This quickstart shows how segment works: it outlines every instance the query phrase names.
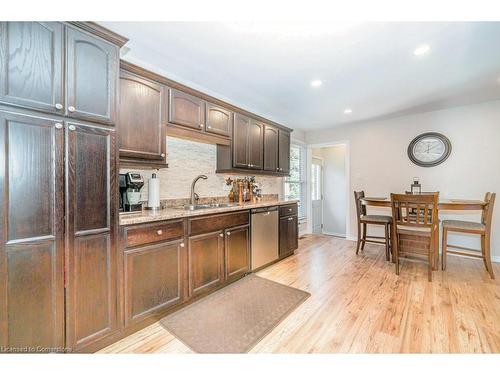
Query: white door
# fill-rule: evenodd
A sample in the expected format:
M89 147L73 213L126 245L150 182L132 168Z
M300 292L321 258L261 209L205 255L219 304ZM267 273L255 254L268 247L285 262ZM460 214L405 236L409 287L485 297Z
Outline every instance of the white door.
M322 186L323 176L323 171L322 160L319 158L313 157L312 162L312 175L311 177L312 187L311 191L312 195L312 229L313 233L322 233L323 221L323 190Z

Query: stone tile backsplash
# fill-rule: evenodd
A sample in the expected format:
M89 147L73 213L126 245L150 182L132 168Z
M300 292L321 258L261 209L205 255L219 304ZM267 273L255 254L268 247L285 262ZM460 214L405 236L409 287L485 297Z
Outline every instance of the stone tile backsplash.
M196 187L196 191L201 198L227 196L229 189L226 189L224 179L230 176L234 178L244 177L245 175L216 174L216 147L215 145L168 137L167 140L167 147L169 168L159 170L120 169L120 173L124 173L132 171L141 173L145 180L145 184L141 191L141 200L146 201L148 197L148 186L147 182L151 175L155 172L160 180L160 200L189 198L192 180L197 176L201 174L207 175L208 179L198 181ZM263 194L276 194L282 196L283 177L272 177L255 175L255 179L261 186Z

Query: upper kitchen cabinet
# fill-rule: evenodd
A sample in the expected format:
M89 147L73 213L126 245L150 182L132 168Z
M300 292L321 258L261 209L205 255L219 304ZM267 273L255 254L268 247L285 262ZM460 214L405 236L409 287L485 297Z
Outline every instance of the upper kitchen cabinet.
M278 163L279 155L278 149L279 141L279 130L272 126L265 124L264 127L264 171L277 172L279 171Z
M52 113L63 113L63 40L64 24L57 22L0 22L0 101L5 103Z
M169 123L171 124L178 125L193 129L203 130L205 123L205 102L201 99L178 90L170 89L169 92Z
M290 137L291 135L289 131L284 130L280 129L279 132L279 140L278 153L279 151L278 164L279 172L288 175L290 172Z
M114 124L115 120L118 76L119 49L116 45L81 31L68 27L66 38L66 115L73 118L109 124Z
M263 124L240 114L235 114L235 120L232 145L233 149L233 168L258 169L263 169Z
M165 105L165 90L163 86L155 82L123 70L120 74L120 99L118 109L118 119L117 123L118 131L120 160L124 162L152 164L158 167L162 165L166 167L166 125L163 117Z
M206 103L206 130L207 132L229 137L231 133L233 121L233 114L229 111L220 106L215 105L210 103Z

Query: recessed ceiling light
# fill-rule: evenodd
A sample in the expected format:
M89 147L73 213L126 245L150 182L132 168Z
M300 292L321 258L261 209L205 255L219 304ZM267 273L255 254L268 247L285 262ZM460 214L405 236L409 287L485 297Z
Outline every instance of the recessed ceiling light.
M413 54L416 56L421 56L426 54L429 53L430 49L430 47L428 44L424 44L419 46L414 50Z
M311 84L312 87L320 87L322 85L322 81L318 79L314 80L312 80L310 84Z
M351 114L352 113L352 109L351 108L347 108L344 110L344 114Z

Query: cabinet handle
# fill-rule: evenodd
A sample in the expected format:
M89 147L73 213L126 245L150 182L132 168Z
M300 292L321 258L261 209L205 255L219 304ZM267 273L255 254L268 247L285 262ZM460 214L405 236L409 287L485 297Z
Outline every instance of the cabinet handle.
M231 234L231 232L227 232L227 236L230 236Z
M63 105L59 103L56 103L55 106L56 109L59 110L63 109Z
M181 242L180 247L184 248L186 246L184 245L186 244L182 243Z
M165 154L163 152L160 156L163 158L165 158Z
M200 124L200 128L203 128L204 126L204 124Z
M156 231L157 235L162 235L163 233L163 232L161 229Z
M224 237L224 234L222 233L219 234L220 237Z
M292 210L292 208L290 208L287 210L291 212Z
M209 125L206 127L209 129L213 128Z
M291 217L287 219L289 220L287 221L291 221L295 218Z
M69 125L68 129L71 131L73 131L77 128L73 125Z
M58 129L62 129L63 127L64 126L60 123L55 123L55 128Z
M69 112L75 112L76 110L74 106L69 106L68 109Z

